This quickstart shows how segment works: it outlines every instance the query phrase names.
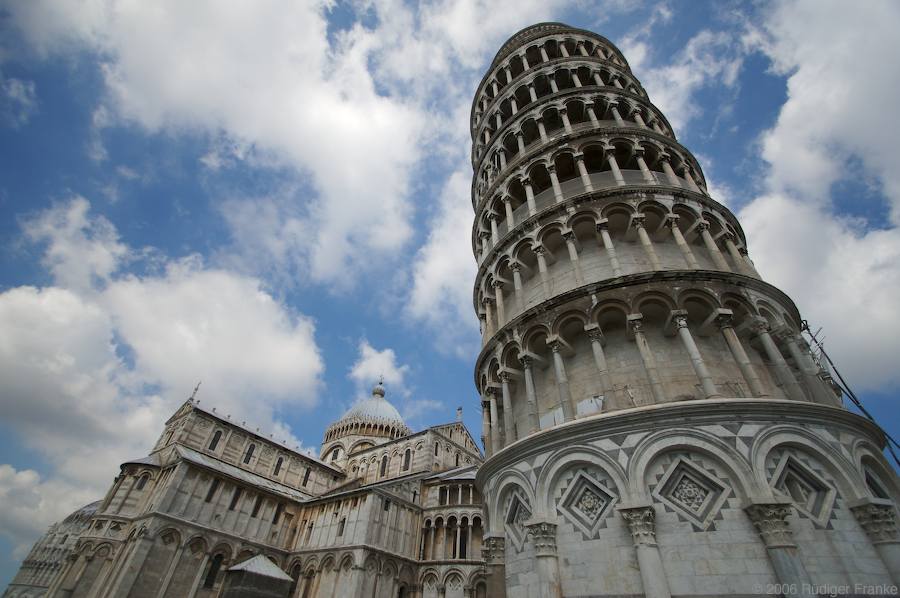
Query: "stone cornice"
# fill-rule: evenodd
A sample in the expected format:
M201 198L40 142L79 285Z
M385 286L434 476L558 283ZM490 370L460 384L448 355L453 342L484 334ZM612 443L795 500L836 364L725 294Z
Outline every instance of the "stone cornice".
M516 241L530 226L555 213L567 214L566 208L602 199L613 198L620 201L630 199L622 195L644 196L656 194L672 195L675 199L688 198L724 215L726 219L739 234L742 243L746 248L746 239L745 234L738 220L729 209L710 197L685 188L659 184L617 186L591 191L585 191L568 197L565 201L551 204L516 224L513 230L503 233L496 244L488 251L486 259L478 263L473 301L477 309L476 297L480 279L486 272L495 259L495 254L501 252L498 248ZM475 229L473 225L473 251ZM642 202L647 197L640 197Z
M885 445L884 435L875 423L842 408L806 402L786 400L733 398L735 399L707 399L676 402L625 409L578 419L532 434L509 445L497 452L482 465L476 476L476 485L483 494L487 480L519 462L548 451L621 433L670 428L681 423L693 428L726 420L730 422L777 421L781 423L820 424L824 422L853 429L871 439L879 448Z
M596 56L571 56L555 58L550 60L521 73L517 76L489 103L476 128L469 127L473 142L484 129L487 113L500 101L508 95L505 90L510 87L519 85L524 79L542 74L547 67L559 66L569 62L581 61L585 63L594 63L608 67L620 74L624 74L631 78L646 93L639 80L628 70L614 63ZM652 105L648 97L633 94L624 89L613 86L602 86L603 89L610 89ZM552 97L557 97L557 93L549 96L543 96L534 102L519 107L519 112L532 105L543 102ZM583 84L582 87L565 89L560 92L581 90L587 88L600 86ZM665 117L657 107L656 110L668 125L669 124Z
M761 291L776 297L788 308L792 311L791 315L797 321L801 320L798 310L789 296L776 287L762 280L741 274L709 270L662 270L626 275L584 285L554 296L522 312L499 328L483 346L475 364L474 377L476 388L478 388L478 373L484 360L492 357L495 344L508 332L531 318L571 301L613 290L651 283L668 282L683 284L687 282L698 281L722 282Z
M573 33L597 40L604 44L610 49L615 52L625 65L625 69L630 72L630 67L625 57L616 45L606 38L593 32L556 22L543 22L525 28L512 35L501 47L498 51L477 87L470 114L470 121L474 113L476 101L486 81L495 71L495 67L515 49L542 37L567 33Z
M490 184L482 195L472 204L476 215L480 214L494 193L521 163L531 162L544 154L550 155L559 150L562 143L574 141L592 137L615 136L631 137L636 136L645 136L659 143L665 147L669 146L679 150L681 154L691 161L696 170L702 185L706 184L705 176L699 163L690 151L675 139L635 124L631 126L620 126L597 128L588 123L574 127L570 134L562 130L550 137L546 143L537 144L532 150L508 163L504 175L498 175L494 182ZM473 177L472 192L474 201L476 197L475 190L477 176Z

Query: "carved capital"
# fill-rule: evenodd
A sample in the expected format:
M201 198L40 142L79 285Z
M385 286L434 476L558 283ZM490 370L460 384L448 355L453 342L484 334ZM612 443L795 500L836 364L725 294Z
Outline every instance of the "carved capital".
M545 255L546 251L544 247L540 245L536 245L532 247L532 250L536 255L541 256Z
M533 365L533 357L526 355L520 355L519 360L520 363L525 370L530 369Z
M585 157L584 153L579 152L574 154L573 155L574 160L579 161L583 161Z
M574 242L576 239L575 232L570 230L563 233L562 236L566 242Z
M896 521L896 512L893 504L882 504L867 502L867 503L850 507L860 524L866 532L873 544L900 543Z
M688 328L687 316L682 314L673 314L673 322L677 328Z
M642 333L642 314L633 314L627 317L627 321L630 329L633 334L637 334Z
M652 506L643 506L620 508L619 512L629 527L635 545L647 545L652 546L656 545L655 526L655 512Z
M706 221L702 221L702 220L697 223L696 228L700 232L709 230L709 223Z
M509 266L512 272L516 273L521 272L522 265L518 262L510 262Z
M748 323L749 328L753 333L758 335L769 332L769 326L767 321L765 318L758 316L751 318Z
M557 340L555 340L548 343L547 344L547 345L551 350L554 353L559 353L561 349L561 343Z
M790 547L796 546L793 540L793 535L786 518L791 514L790 504L777 502L779 503L761 503L748 505L745 510L754 525L767 548Z
M603 344L604 342L604 337L602 331L599 327L594 328L586 329L587 336L591 342L597 342Z
M482 555L487 565L502 565L505 561L505 538L496 536L489 536L484 538L482 549Z
M639 214L632 217L631 222L632 226L636 228L644 228L645 217L643 214Z
M502 382L508 384L511 379L512 379L512 375L510 372L506 371L502 371L499 373L499 377Z
M715 322L720 329L729 328L733 328L733 313L720 313L715 317Z
M562 107L558 109L558 111L561 116L566 115L567 115L567 109L566 107Z
M527 534L532 539L535 550L536 556L556 556L557 552L556 533L557 524L548 522L538 522L536 523L526 524Z
M742 247L738 247L738 252L741 256L746 257L749 255L747 250L746 247L740 246Z
M531 185L531 181L529 177L523 177L521 180L521 184L526 187Z

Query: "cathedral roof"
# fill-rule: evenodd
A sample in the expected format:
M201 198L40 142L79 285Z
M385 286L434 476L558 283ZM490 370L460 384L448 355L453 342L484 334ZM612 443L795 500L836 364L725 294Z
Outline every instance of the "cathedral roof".
M376 423L383 423L399 427L406 428L406 424L396 408L384 398L385 390L380 382L373 389L370 397L356 403L339 419L338 424L354 421L362 421Z
M260 554L227 569L230 571L245 571L257 575L282 580L292 580L292 578L288 575L265 556Z
M97 510L102 502L101 500L97 500L82 507L70 514L63 520L66 524L77 520L84 520L90 518Z

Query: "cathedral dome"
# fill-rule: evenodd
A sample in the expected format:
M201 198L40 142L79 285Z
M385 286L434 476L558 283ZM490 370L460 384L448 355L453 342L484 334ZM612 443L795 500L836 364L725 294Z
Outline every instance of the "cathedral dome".
M371 396L354 404L342 417L330 426L325 435L325 441L329 442L347 436L363 436L392 439L411 433L397 409L385 398L385 390L382 384L378 383L373 387Z
M364 400L358 402L349 409L339 421L344 422L359 419L377 421L405 426L405 424L400 414L394 406L384 398L385 394L385 388L379 383L373 387L372 393L370 397Z

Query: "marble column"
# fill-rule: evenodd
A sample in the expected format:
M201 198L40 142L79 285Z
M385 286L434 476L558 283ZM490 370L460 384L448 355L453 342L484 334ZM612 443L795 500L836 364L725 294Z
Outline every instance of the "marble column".
M644 179L649 184L656 184L657 182L654 176L647 165L644 156L644 151L642 147L635 150L635 158Z
M767 549L767 553L785 597L813 598L815 595L812 590L809 576L801 560L798 547L793 540L793 534L786 518L791 514L791 502L771 499L763 502L754 502L745 507L745 511L754 525Z
M605 402L613 399L613 386L607 362L603 348L605 341L601 329L595 323L584 327L591 344L592 351L600 382L600 393Z
M809 391L816 402L827 405L835 405L835 395L826 387L824 381L819 377L820 369L811 356L808 346L804 340L790 330L782 329L780 335L788 349L804 380Z
M482 431L481 438L485 451L485 457L490 458L493 453L493 450L491 440L491 432L490 411L489 402L482 398Z
M652 505L622 505L616 508L619 513L626 522L632 535L635 547L645 598L672 598L655 534L655 512Z
M509 382L510 378L510 373L505 371L500 373L501 387L502 393L504 429L506 437L506 444L508 445L517 440L514 421Z
M522 179L522 184L525 190L529 214L530 216L536 214L537 210L532 186L529 178L526 177Z
M487 576L487 596L494 598L506 598L505 561L505 539L503 534L485 534L483 538L482 549L482 556L485 563L485 568Z
M596 226L601 238L602 243L608 257L615 277L622 276L623 273L610 235L608 229L608 219L601 219Z
M593 102L587 102L585 105L585 109L592 125L596 128L599 124L599 122L593 107L594 106Z
M621 186L626 184L615 157L614 148L605 148L605 159L609 165L617 185Z
M504 448L502 441L501 442L499 417L496 398L496 393L495 389L488 389L487 393L489 397L490 414L491 422L491 438L492 450L495 452Z
M721 397L712 379L712 377L703 359L688 327L687 314L686 310L672 310L670 316L684 347L688 354L695 372L699 380L705 398L709 399Z
M610 108L610 111L613 116L614 120L618 126L622 126L625 124L617 108L617 103L613 100L608 100Z
M539 134L542 142L546 143L548 139L544 122L542 117L536 117L535 121L538 127Z
M526 523L527 534L533 544L536 563L537 583L530 588L536 598L562 598L561 584L556 541L556 524L544 521Z
M515 132L517 144L519 154L522 154L525 150L526 147L524 143L524 134L520 131Z
M731 269L727 263L709 231L709 223L702 221L697 224L697 230L699 230L703 241L717 269L727 272L731 272Z
M900 535L898 531L896 520L896 508L893 501L868 497L851 503L850 508L860 525L864 529L890 574L892 581L896 584L900 584Z
M563 233L564 242L566 242L569 258L574 268L575 279L577 285L581 285L583 282L583 276L579 259L577 243L577 239L573 231L570 230Z
M744 246L738 249L740 254L744 259L745 263L749 269L752 273L751 275L757 278L761 278L752 261L749 257L748 251Z
M674 186L681 187L681 182L678 178L671 166L669 160L669 156L666 154L661 154L660 159L663 170L670 184Z
M678 217L677 215L672 214L668 216L668 224L672 232L675 241L689 269L700 269L700 266L689 245L686 241L677 223Z
M533 102L537 101L537 97L535 88L533 84L528 84L528 89L531 102Z
M582 183L586 191L590 192L593 191L593 186L591 182L590 177L585 164L584 163L584 154L579 153L574 155L574 160L575 158L577 168L579 172Z
M562 202L564 199L561 189L557 174L555 165L551 164L547 166L547 168L551 182L552 187L555 201L558 203Z
M758 316L751 319L748 324L761 343L765 352L775 371L777 380L788 397L793 400L806 401L807 399L804 393L770 334L768 323L764 318Z
M627 321L641 356L646 376L650 385L653 398L656 403L661 403L666 401L665 393L659 375L654 355L647 341L642 328L642 320L643 316L640 314L632 314L627 316Z
M523 285L522 281L521 272L522 265L518 262L510 262L510 268L513 274L513 282L515 301L517 311L521 313L524 309Z
M562 347L560 341L552 341L548 343L551 350L552 354L555 375L559 397L559 402L565 422L574 420L574 413L567 375L565 369L564 360L561 351Z
M733 357L737 363L753 397L764 397L768 395L743 346L733 325L733 311L719 308L711 317L718 326L729 348Z
M641 244L649 260L653 270L663 270L662 266L654 249L653 244L644 226L644 215L640 214L632 217L632 224L636 230Z
M491 305L493 301L490 297L485 297L482 301L485 311L485 336L490 337L494 335L496 331L493 312Z
M743 274L749 276L754 276L755 272L749 267L746 261L740 253L736 245L733 238L730 234L725 236L724 241L728 252L738 271Z
M538 264L539 274L541 281L545 300L551 296L551 290L546 259L546 249L542 246L534 246L532 249L536 256Z
M533 358L527 355L521 355L519 360L523 368L523 375L525 383L527 406L527 410L529 429L529 433L535 433L540 429L539 422L539 417L535 387L533 376Z
M489 221L491 229L491 233L492 245L495 246L499 243L500 235L498 225L498 215L492 211L488 216Z
M511 204L511 198L507 195L503 200L506 217L506 222L507 232L511 232L515 226L514 215L514 211Z
M503 327L507 323L505 312L505 303L503 291L504 282L499 280L494 280L492 284L495 291L495 297L497 312L497 325L498 329Z

